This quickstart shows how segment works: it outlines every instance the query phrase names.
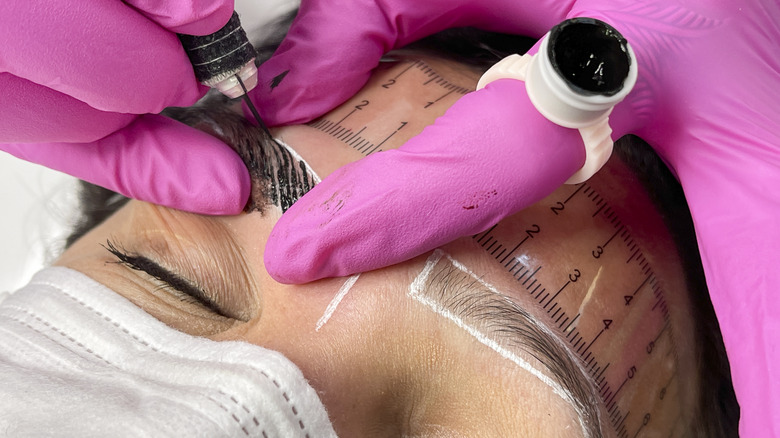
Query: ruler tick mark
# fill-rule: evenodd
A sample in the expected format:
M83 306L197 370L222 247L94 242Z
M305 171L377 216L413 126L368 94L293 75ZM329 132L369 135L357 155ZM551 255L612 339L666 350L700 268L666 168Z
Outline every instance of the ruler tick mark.
M585 187L585 184L583 183L567 198L562 202L565 204L575 196L581 190Z
M589 349L604 332L604 329L602 329L594 338L588 345L583 352L583 355Z
M340 125L343 122L358 110L357 108L356 108L349 112L349 113L336 123L336 125Z
M604 248L606 248L610 242L614 239L623 228L623 225L621 225L618 229L602 246Z
M483 233L482 237L481 237L476 241L479 243L481 243L482 239L483 239L489 235L497 226L496 224L489 229Z
M360 138L358 137L366 128L366 126L365 126L362 128L354 134L354 136Z
M614 400L616 396L622 389L629 380L627 377L621 384L616 391L612 394L610 402L614 402Z
M416 62L418 63L413 63L409 65L406 69L403 70L394 77L393 79L397 79L396 80L402 75L412 68L418 66L421 61Z
M526 279L522 284L523 286L529 280L541 269L541 265L535 269ZM519 279L518 280L519 282Z
M644 286L650 279L649 275L640 285L635 291L632 295L632 296L636 296L636 295Z
M564 331L568 331L572 324L574 324L581 315L579 312L571 321Z

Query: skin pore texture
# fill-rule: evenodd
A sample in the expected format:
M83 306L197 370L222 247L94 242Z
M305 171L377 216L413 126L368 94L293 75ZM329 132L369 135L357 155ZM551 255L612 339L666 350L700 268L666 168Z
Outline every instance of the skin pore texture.
M264 242L282 212L275 206L233 217L205 217L133 200L70 247L56 264L76 269L109 287L170 326L189 334L220 340L241 340L282 352L299 367L321 397L339 436L405 436L472 437L685 436L697 395L696 363L685 280L673 241L635 175L615 157L586 184L562 187L549 197L486 232L464 238L408 262L347 278L327 279L304 285L281 285L263 270ZM356 96L314 122L271 130L277 138L294 149L321 178L368 152L397 148L432 122L478 81L479 73L454 62L428 56L412 58L401 55L379 67L368 84ZM132 269L105 248L108 240L118 252L153 261L208 295L221 315L137 269ZM563 381L551 369L571 367L570 378ZM528 346L541 336L550 338L547 349ZM483 200L477 196L466 205L476 209Z

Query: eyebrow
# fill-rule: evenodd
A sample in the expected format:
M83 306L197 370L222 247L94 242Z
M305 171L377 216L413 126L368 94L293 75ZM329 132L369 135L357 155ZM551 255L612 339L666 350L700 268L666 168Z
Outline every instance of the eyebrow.
M243 161L250 175L252 187L250 197L244 211L248 213L257 211L262 214L267 205L276 205L284 212L313 187L317 178L302 159L292 154L288 148L272 137L266 127L253 124L243 116L230 109L229 104L218 99L207 99L194 107L166 109L165 115L193 127L206 131L219 138L234 150Z
M465 323L479 328L501 344L527 352L546 368L559 388L563 390L577 413L587 437L602 436L602 431L597 392L582 368L577 365L577 360L560 340L552 332L518 304L512 298L493 289L465 270L453 259L441 250L436 250L429 260L429 264L433 263L431 271L425 277L422 284L412 285L418 293L440 305L448 312Z

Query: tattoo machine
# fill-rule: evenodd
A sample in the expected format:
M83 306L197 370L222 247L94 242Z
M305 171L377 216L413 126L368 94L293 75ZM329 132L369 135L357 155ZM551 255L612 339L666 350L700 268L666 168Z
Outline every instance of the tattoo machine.
M256 51L249 41L241 24L237 13L233 12L232 16L225 26L213 34L200 36L177 34L193 66L196 78L200 83L218 90L229 98L236 98L241 97L252 112L260 126L264 126L256 109L247 95L248 91L253 89L257 85L258 73L255 64Z

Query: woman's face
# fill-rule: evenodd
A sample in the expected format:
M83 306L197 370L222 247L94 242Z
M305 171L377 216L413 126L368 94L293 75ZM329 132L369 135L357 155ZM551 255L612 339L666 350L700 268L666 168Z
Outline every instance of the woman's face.
M220 340L241 340L281 352L299 366L321 398L339 436L584 436L596 421L608 437L656 429L662 435L677 434L688 421L696 395L695 359L686 289L676 250L657 213L632 173L613 157L602 171L584 185L562 187L551 196L484 233L463 238L407 262L348 278L327 279L303 285L279 285L264 271L264 243L282 211L275 207L231 217L203 217L134 200L73 245L56 263L82 272L116 291L168 325L189 334ZM403 58L379 67L367 86L351 100L311 124L278 128L273 134L297 151L321 177L373 149L398 147L444 112L466 90L474 87L479 74L452 62L428 57L413 61ZM208 299L208 306L162 283L172 274ZM105 248L124 255L124 263Z

